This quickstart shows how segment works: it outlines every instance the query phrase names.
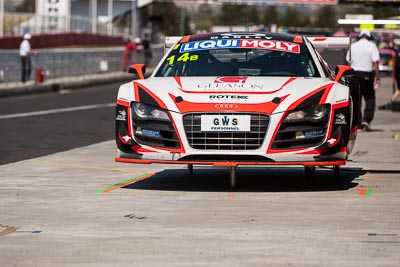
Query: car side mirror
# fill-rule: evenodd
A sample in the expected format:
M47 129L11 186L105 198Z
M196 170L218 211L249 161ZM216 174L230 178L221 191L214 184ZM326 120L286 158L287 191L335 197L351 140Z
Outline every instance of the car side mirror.
M128 67L128 73L135 74L137 74L139 78L140 79L144 79L145 77L146 68L144 64L135 64Z
M335 81L338 82L342 77L354 75L354 69L349 66L343 65L338 65L335 70L335 77L336 75Z

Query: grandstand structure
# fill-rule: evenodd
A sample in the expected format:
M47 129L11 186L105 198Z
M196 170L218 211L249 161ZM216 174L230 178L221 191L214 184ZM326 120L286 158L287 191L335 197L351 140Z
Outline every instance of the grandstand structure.
M0 36L7 36L20 35L26 32L34 34L63 33L67 32L84 33L119 36L134 35L136 29L128 28L130 29L113 27L113 19L127 10L132 10L136 11L139 3L144 0L74 0L62 1L36 0L35 13L22 13L4 12L4 0L0 0Z

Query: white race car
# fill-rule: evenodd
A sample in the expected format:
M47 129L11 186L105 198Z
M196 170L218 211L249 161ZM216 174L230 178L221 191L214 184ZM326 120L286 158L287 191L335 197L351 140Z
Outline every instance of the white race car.
M317 166L332 166L336 176L340 177L340 165L344 165L356 138L358 123L359 98L358 85L348 76L354 73L349 66L337 66L335 72L330 69L315 47L339 47L348 46L348 38L307 38L303 36L260 32L230 32L201 34L169 39L166 43L169 49L149 78L144 78L145 67L142 63L131 66L130 71L138 74L139 78L123 85L119 88L116 111L116 141L119 154L115 161L134 163L156 163L187 164L191 173L194 165L228 166L231 170L231 186L236 185L236 168L240 165L304 165L307 176L313 176Z

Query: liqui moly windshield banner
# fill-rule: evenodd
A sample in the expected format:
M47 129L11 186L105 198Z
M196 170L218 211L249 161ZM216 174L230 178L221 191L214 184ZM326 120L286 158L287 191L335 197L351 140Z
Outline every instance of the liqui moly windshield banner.
M285 51L285 52L298 53L300 52L300 48L299 44L288 42L273 40L251 40L225 39L223 40L207 40L190 42L182 44L180 49L180 53L195 51L213 49L218 49L241 48L251 48L272 50Z

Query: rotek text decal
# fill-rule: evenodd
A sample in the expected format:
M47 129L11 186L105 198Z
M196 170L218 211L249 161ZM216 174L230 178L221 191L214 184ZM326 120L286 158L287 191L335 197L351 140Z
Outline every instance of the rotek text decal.
M299 44L281 41L271 40L245 40L225 39L223 40L208 40L191 42L183 44L180 49L180 53L202 50L212 49L235 48L255 48L262 49L275 50L295 53L299 53L300 49Z
M248 101L247 100L250 98L246 95L210 95L210 100L220 100L227 99L232 100L232 99Z

